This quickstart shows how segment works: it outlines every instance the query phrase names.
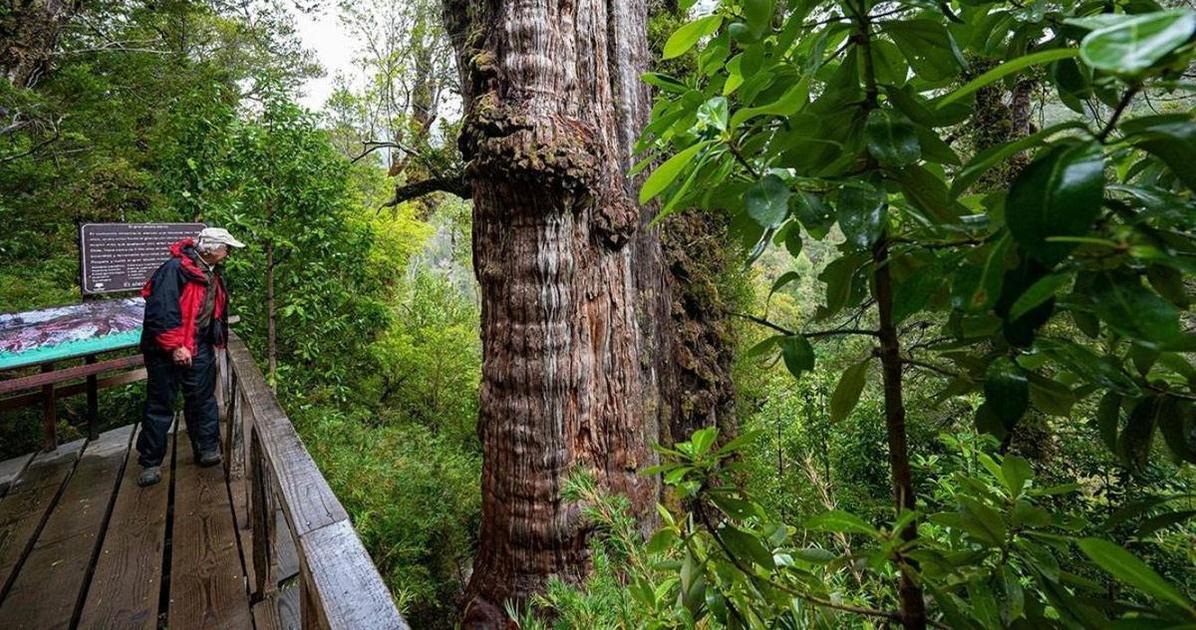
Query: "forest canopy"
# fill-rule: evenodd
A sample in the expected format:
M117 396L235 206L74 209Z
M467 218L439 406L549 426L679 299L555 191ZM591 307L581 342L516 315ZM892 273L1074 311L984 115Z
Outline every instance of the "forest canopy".
M237 326L353 522L403 614L416 627L637 628L877 627L1032 628L1181 627L1196 623L1196 280L1196 120L1193 111L1196 12L1183 2L722 0L716 3L372 1L317 8L277 0L146 2L127 0L66 6L30 0L0 10L0 313L77 302L77 227L86 222L199 221L228 228L250 245L226 264ZM355 40L354 62L319 108L300 106L304 84L324 71L295 18L324 12ZM0 459L38 447L33 411L0 415ZM112 427L137 416L144 384L105 391L100 404ZM77 434L78 406L61 400L60 434Z

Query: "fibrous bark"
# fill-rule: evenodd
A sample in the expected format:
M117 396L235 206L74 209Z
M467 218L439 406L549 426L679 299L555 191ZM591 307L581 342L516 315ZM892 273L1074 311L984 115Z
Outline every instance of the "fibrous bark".
M574 467L592 473L607 490L626 495L632 512L649 528L659 482L638 472L655 461L649 445L657 440L661 412L659 362L665 360L668 296L658 238L644 229L646 213L633 202L634 183L625 175L631 161L631 147L647 115L648 95L637 79L646 62L644 0L502 0L448 1L444 18L459 58L466 109L460 143L473 193L474 264L482 295L483 360L479 428L484 453L482 526L479 550L469 588L465 623L469 627L497 627L505 623L501 609L507 600L519 604L545 584L549 576L580 577L588 569L587 526L578 507L561 499L562 487Z
M10 0L0 20L0 69L11 85L20 88L31 88L46 71L57 47L62 29L78 10L78 2L66 0Z

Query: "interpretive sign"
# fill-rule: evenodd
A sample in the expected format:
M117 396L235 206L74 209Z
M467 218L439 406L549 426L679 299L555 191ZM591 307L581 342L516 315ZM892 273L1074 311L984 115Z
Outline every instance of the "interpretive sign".
M84 295L126 291L140 289L148 277L170 256L169 247L180 239L196 236L206 225L199 223L107 223L103 224L84 224L80 229L81 282Z
M135 346L140 338L145 301L139 297L121 299L96 301L79 304L11 314L0 314L0 370L8 369Z

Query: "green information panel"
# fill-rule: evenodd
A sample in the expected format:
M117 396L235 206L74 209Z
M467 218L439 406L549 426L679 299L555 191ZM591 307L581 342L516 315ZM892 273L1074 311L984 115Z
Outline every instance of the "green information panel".
M9 369L102 352L136 346L140 339L144 309L144 299L137 297L124 299L98 301L11 314L0 314L0 370Z

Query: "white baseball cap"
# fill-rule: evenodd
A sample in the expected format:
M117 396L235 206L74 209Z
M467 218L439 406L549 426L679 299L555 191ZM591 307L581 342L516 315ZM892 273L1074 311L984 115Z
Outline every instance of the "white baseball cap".
M227 229L221 228L209 227L202 230L198 236L197 241L203 243L222 244L237 248L245 247L245 244L237 240L229 233Z

